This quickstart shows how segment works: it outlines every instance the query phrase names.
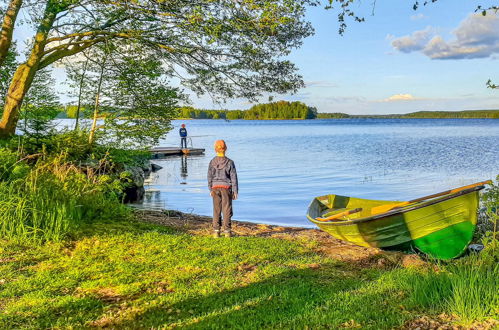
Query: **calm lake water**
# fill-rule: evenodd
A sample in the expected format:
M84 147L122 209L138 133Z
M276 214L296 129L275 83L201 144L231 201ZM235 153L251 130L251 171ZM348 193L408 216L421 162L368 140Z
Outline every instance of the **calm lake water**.
M212 147L215 140L224 139L228 146L227 156L235 161L240 183L239 199L234 202L234 219L273 224L314 227L304 218L308 204L316 196L332 193L363 198L403 200L415 198L483 180L495 178L499 173L499 120L445 119L343 119L337 120L281 121L253 121L193 120L183 121L186 125L194 147L207 148L204 156L174 157L153 161L163 167L146 188L146 199L140 207L155 209L160 208L172 209L204 215L211 215L212 207L206 180L208 163L215 155ZM178 130L182 121L174 121L174 128L161 143L161 146L179 146Z

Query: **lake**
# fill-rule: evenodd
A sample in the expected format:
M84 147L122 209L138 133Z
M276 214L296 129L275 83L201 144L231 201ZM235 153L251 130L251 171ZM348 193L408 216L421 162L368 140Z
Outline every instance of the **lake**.
M205 156L174 157L153 161L164 168L156 173L147 187L146 198L140 207L154 209L163 208L204 215L212 215L212 206L206 180L208 163L214 157L213 144L216 139L224 139L228 145L227 156L235 161L239 179L240 190L239 199L234 202L234 219L261 223L313 227L305 217L307 206L314 197L330 193L372 199L407 200L492 178L499 174L499 120L471 119L333 119L300 121L190 120L173 122L174 128L161 142L160 146L178 146L180 142L178 131L181 123L185 123L194 147L206 148Z

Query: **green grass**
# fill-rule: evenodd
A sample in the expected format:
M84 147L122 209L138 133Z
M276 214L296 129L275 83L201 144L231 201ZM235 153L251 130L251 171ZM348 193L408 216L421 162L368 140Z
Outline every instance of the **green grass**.
M486 255L491 251L487 251L482 255L471 255L448 264L438 266L437 271L415 272L404 272L401 277L394 279L401 287L405 287L410 294L409 306L436 312L442 311L446 313L459 316L461 323L468 325L478 320L485 320L492 317L499 318L499 263L493 259L488 259Z
M115 178L105 174L98 175L93 168L80 168L66 161L66 155L62 154L57 157L47 159L30 166L17 160L18 156L13 152L4 149L0 149L0 175L0 237L34 243L46 241L61 241L71 230L97 219L116 217L125 217L130 211L119 202L118 194L122 188L120 178Z
M243 237L214 239L210 237L192 236L164 227L127 221L94 224L74 235L72 240L29 246L5 240L0 242L0 328L55 328L101 326L136 328L140 327L239 328L314 328L359 327L367 329L387 329L401 326L407 321L420 315L456 311L462 306L474 308L475 300L466 306L469 295L462 291L449 292L446 284L436 299L444 304L426 305L417 296L421 290L429 291L416 280L429 270L364 268L359 265L340 262L317 254L304 244L271 238ZM497 316L491 305L475 319ZM480 287L477 281L483 273L480 269L471 281ZM489 276L498 279L497 267ZM440 287L437 279L427 285ZM469 273L457 277L466 281ZM465 288L468 283L464 283L453 288Z
M401 312L398 306L401 296L378 280L383 271L363 269L325 258L296 243L274 239L243 237L215 240L209 237L191 236L162 227L132 223L120 225L111 223L95 225L73 241L29 247L3 240L0 250L0 328L39 327L124 326L135 327L186 326L202 328L214 328L222 326L252 328L257 327L338 326L349 321L367 328L391 327L402 324L410 314Z

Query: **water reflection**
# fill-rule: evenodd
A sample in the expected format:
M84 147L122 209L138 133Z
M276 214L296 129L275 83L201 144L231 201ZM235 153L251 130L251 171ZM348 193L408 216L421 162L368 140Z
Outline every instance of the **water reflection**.
M188 175L188 169L187 162L188 156L186 155L180 156L181 160L180 175L183 180L181 183L182 184L187 184L186 179Z

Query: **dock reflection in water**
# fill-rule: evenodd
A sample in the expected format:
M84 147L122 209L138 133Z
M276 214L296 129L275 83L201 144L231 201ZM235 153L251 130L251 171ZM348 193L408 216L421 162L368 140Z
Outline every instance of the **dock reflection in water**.
M178 202L182 203L186 206L179 210L186 212L201 212L196 206L211 207L211 203L209 194L205 194L204 190L207 185L206 180L206 169L204 165L205 155L183 155L181 156L170 156L165 158L152 160L152 162L159 165L163 168L155 173L146 182L146 190L143 202L133 206L143 209L174 209ZM208 209L202 210L206 212Z

